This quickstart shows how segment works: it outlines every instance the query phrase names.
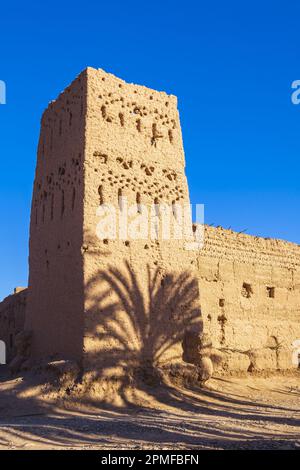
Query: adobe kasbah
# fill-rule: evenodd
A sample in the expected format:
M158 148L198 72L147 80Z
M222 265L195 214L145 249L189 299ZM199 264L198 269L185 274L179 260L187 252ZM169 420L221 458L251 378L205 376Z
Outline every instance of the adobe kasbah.
M97 372L105 380L142 370L150 374L155 370L176 374L191 371L201 383L213 375L252 373L259 371L292 369L299 366L300 337L300 245L274 239L261 238L216 227L190 225L195 238L198 228L203 230L203 246L188 250L184 239L153 237L149 232L146 238L97 237L99 206L108 205L120 206L123 199L141 215L141 207L164 204L174 208L170 215L176 220L176 206L190 203L185 168L185 159L176 97L141 86L130 84L106 72L88 67L48 107L42 117L32 201L30 229L29 286L25 289L18 288L0 304L0 337L6 348L6 361L13 370L25 369L40 361L72 361L86 374ZM155 214L158 229L161 215L159 211Z

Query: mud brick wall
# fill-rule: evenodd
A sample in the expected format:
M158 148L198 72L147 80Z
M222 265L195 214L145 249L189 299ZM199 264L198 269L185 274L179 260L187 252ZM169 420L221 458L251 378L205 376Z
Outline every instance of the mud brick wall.
M100 240L94 235L97 222L96 209L100 202L118 205L120 198L125 198L136 214L141 204L148 208L154 204L168 203L171 207L177 203L189 203L189 197L180 124L176 97L141 86L127 83L104 71L88 68L88 87L85 162L84 239L85 331L84 347L86 364L98 364L104 375L117 374L119 369L125 366L127 372L144 364L151 366L182 359L181 341L185 326L192 321L200 322L198 287L193 255L185 250L183 240L152 240L149 232L145 240Z
M299 307L300 263L299 246L290 243L253 237L218 228L205 227L205 247L198 252L186 250L184 240L155 238L149 230L143 240L134 240L130 237L100 238L95 234L99 221L98 205L110 204L124 212L123 201L134 208L130 218L142 216L142 208L165 203L172 207L171 216L174 224L178 217L175 204L189 204L189 194L185 171L185 162L176 97L141 86L128 83L106 72L88 67L48 106L42 118L31 210L28 307L26 314L26 330L33 332L32 357L57 356L74 359L87 370L106 378L125 372L128 378L133 370L181 360L182 352L181 342L185 330L193 323L203 324L212 339L214 347L226 355L226 370L260 368L289 368L291 361L291 343L300 337ZM152 216L160 227L161 213L156 211Z
M165 202L175 208L172 217L176 219L175 203L189 202L188 186L184 170L185 163L176 97L141 86L129 84L101 70L87 68L55 101L50 103L42 119L31 214L30 239L30 267L28 313L25 328L33 332L33 357L55 355L72 358L107 377L121 370L138 369L142 363L152 365L181 358L181 341L185 326L192 321L200 322L198 286L194 256L184 249L184 241L151 239L150 231L144 240L120 239L100 239L95 235L99 218L96 212L99 205L110 203L118 207L122 198L127 198L127 203L134 206L135 217L142 207Z
M0 340L4 341L6 349L6 362L9 363L14 357L16 353L15 340L16 335L24 329L25 316L26 312L26 305L28 290L24 289L18 291L14 294L7 297L0 303Z
M265 368L276 368L276 351L281 353L281 368L291 367L292 342L300 338L300 247L295 244L278 240L261 238L238 233L220 228L205 227L205 240L204 247L199 253L197 262L201 295L201 307L204 324L211 337L216 348L239 352L255 351L268 348L261 353L265 355ZM274 358L267 357L270 347Z
M85 132L86 96L86 75L84 71L55 101L50 102L42 117L32 201L30 226L29 283L28 309L26 317L26 330L33 331L32 352L34 357L53 355L57 353L65 357L80 360L82 355L83 333L83 278L82 255L83 195L84 180L83 171Z

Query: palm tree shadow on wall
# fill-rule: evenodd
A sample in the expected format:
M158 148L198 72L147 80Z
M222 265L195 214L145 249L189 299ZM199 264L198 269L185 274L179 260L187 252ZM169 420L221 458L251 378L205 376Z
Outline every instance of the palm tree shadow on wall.
M196 324L201 329L202 325L199 304L198 282L189 272L177 273L163 273L159 268L151 269L149 265L145 266L144 273L137 274L126 260L120 268L110 267L104 270L100 270L90 280L85 289L89 303L86 318L85 368L91 372L94 380L111 380L118 384L118 391L125 404L134 404L128 397L127 388L132 385L140 390L150 389L154 395L157 387L162 385L162 371L167 369L182 357L181 343L186 328Z

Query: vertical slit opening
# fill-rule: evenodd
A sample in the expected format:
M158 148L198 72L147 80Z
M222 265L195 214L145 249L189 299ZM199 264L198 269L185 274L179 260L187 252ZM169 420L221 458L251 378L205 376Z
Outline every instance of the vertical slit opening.
M119 210L122 211L123 209L123 202L122 200L123 196L122 189L118 189L118 200Z
M64 190L62 190L61 199L61 216L63 216L65 209L65 197Z
M141 207L141 196L139 192L136 195L136 196L137 212L140 213L142 212Z
M75 205L76 191L74 187L73 186L72 197L72 210L74 210Z
M103 191L103 187L102 185L98 187L99 201L100 205L103 205L104 203Z

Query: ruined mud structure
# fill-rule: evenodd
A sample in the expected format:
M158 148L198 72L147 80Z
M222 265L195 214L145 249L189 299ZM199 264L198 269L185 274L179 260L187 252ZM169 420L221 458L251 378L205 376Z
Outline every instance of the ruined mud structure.
M86 68L56 100L50 103L42 118L31 213L30 235L29 283L24 330L31 335L30 359L61 358L74 360L86 371L96 370L104 378L145 367L152 368L187 362L194 363L209 358L214 365L215 372L224 373L256 370L292 368L293 342L300 338L300 249L298 245L282 241L255 237L219 228L205 227L204 248L197 251L187 250L183 240L143 239L99 239L96 234L98 204L122 204L123 197L139 211L141 205L189 203L188 186L184 170L185 162L176 97L141 86L129 84L102 70ZM4 326L4 315L8 322L17 316L19 297L13 296L0 303L0 339L12 344L20 326L9 329ZM203 333L209 344L203 345Z
M16 339L17 335L24 330L27 295L28 290L23 288L18 287L14 289L14 293L3 300L0 304L0 343L0 364L10 363L17 354Z

